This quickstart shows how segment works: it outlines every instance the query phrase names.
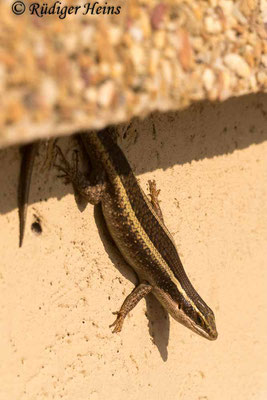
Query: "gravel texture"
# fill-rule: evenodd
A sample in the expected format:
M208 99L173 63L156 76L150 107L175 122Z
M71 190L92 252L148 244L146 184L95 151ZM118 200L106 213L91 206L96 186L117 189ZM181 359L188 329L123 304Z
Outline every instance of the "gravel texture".
M136 116L144 116L157 109L162 111L182 108L195 101L205 99L222 101L230 97L267 90L267 20L266 1L244 0L240 1L222 0L168 0L164 1L148 0L115 1L90 3L95 10L84 15L86 2L61 2L59 12L64 12L63 6L67 5L67 11L75 12L71 7L81 5L77 12L60 19L60 14L39 16L30 14L30 2L25 2L26 8L24 15L17 16L12 13L10 2L4 1L0 3L1 20L0 37L0 146L37 138L71 133L78 129L100 128L107 124L121 122ZM105 14L109 5L118 15Z

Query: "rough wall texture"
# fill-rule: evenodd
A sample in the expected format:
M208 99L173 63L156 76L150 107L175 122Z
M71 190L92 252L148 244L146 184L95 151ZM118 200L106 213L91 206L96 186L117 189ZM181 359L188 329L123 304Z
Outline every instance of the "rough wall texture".
M265 400L267 396L267 303L266 284L267 198L266 127L267 117L266 95L251 95L213 105L203 102L177 113L155 114L142 122L135 120L127 137L119 141L145 189L148 179L155 178L161 190L162 207L166 223L174 237L187 272L201 295L215 311L219 335L217 341L209 342L169 319L153 298L141 302L126 321L122 334L113 335L108 325L113 321L112 311L117 310L126 294L134 287L135 279L106 236L98 212L90 205L80 211L75 202L71 187L65 186L57 179L55 170L43 170L45 147L41 148L34 170L27 227L23 248L18 249L18 219L16 205L16 196L19 161L18 149L1 150L0 245L1 262L0 269L0 377L0 400L62 399L67 400L143 399L172 400L242 400L246 399ZM31 230L31 224L40 218L43 233L38 236ZM64 138L59 143L65 151L71 148L70 139Z
M56 15L41 15L41 9L33 13L31 1L25 1L26 9L23 15L14 15L11 10L12 1L0 2L1 23L0 38L0 146L48 136L70 133L80 128L98 128L104 125L129 119L134 116L147 114L152 111L178 109L200 99L223 100L229 97L267 90L267 28L266 0L209 0L127 1L115 0L107 4L121 7L118 15L107 15L104 8L97 14L96 7L106 7L104 1L90 3L95 9L84 15L86 2L77 2L81 7L76 14L66 15L65 19L60 18L64 13L63 6L73 6L73 2L62 2Z

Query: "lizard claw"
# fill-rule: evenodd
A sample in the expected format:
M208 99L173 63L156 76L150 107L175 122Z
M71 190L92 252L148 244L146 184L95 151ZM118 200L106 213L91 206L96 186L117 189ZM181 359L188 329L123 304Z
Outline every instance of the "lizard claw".
M117 315L117 317L115 321L110 325L109 324L110 329L112 327L114 327L114 330L113 328L112 333L119 333L122 329L124 318L125 317L121 315L120 312L113 312L114 315Z
M69 184L69 183L73 182L76 174L76 169L72 167L65 157L62 151L59 146L55 145L55 148L57 152L57 155L59 155L63 164L63 165L58 164L54 163L55 169L56 167L58 171L62 173L63 174L57 175L57 177L65 179L65 184ZM77 162L76 160L76 164L77 166Z
M55 145L55 149L57 153L60 157L62 162L67 170L71 169L70 165L63 153L61 149L58 145ZM62 166L58 166L61 168L62 170ZM57 165L55 164L54 164L55 166Z

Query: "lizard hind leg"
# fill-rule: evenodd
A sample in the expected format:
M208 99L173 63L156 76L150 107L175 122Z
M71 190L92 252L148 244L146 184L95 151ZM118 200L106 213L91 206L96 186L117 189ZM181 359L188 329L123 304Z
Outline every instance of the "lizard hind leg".
M79 171L78 166L78 155L76 151L73 154L72 166L68 161L62 152L59 146L55 146L58 155L60 159L59 164L54 164L54 165L62 175L58 175L59 178L65 178L65 184L72 183L74 189L76 193L80 195L84 198L90 203L94 205L99 203L106 189L107 182L106 181L104 172L100 171L95 171L93 170L89 177L85 174Z
M114 312L113 314L117 315L117 317L115 321L110 325L110 327L114 327L113 332L113 333L117 333L121 331L123 324L125 318L130 311L137 305L139 301L152 291L152 287L149 283L145 282L141 282L137 287L135 287L133 291L127 296L118 312Z
M162 211L160 207L160 201L159 199L160 189L157 189L155 180L149 180L148 182L149 188L149 192L148 196L150 197L149 200L154 210L163 223L164 223L164 221Z

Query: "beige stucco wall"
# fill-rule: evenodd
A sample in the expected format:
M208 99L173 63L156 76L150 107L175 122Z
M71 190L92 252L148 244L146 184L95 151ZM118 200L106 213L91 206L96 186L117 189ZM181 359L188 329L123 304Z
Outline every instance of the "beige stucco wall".
M56 178L56 170L43 170L46 149L42 146L34 168L24 247L18 249L18 222L16 195L19 164L18 148L1 149L0 244L0 325L0 400L62 399L67 400L138 399L169 400L178 399L189 400L246 399L265 400L267 396L267 296L266 292L267 268L267 160L267 97L259 94L229 100L220 104L200 103L178 113L156 114L143 121L135 121L127 137L119 141L144 188L148 179L155 178L161 191L161 203L166 223L174 237L186 270L197 290L215 312L219 336L217 341L210 342L194 334L168 317L153 298L141 302L127 319L121 334L113 335L109 327L113 320L112 311L116 311L135 283L135 278L106 236L99 215L91 205L79 209L74 199L72 189ZM38 237L31 230L31 225L39 216L43 231ZM59 144L66 150L73 146L69 139L60 139Z

